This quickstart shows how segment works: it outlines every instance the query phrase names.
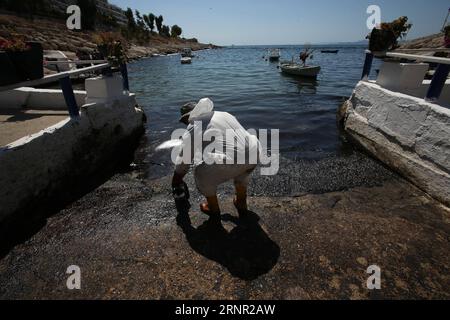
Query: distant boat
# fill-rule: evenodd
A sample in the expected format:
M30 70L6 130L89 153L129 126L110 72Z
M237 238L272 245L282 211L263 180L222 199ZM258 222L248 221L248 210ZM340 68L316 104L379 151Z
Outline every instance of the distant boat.
M338 50L321 50L321 53L325 53L336 54L340 51Z
M306 77L311 78L316 78L322 68L319 66L302 66L304 65L297 63L291 62L289 63L282 63L280 66L282 72L288 74L296 76Z
M182 57L181 60L181 64L191 64L192 62L192 58L188 57Z
M270 49L268 52L268 57L269 61L275 62L273 61L279 61L280 57L281 57L281 53L279 49Z
M189 48L184 48L182 52L181 51L181 56L183 57L187 57L191 58L195 56L192 54L192 50Z

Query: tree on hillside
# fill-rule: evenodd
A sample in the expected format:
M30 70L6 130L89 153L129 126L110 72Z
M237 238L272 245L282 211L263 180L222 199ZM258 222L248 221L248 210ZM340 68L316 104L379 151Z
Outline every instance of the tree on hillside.
M157 29L160 34L162 33L163 22L164 20L162 15L159 15L161 16L155 18L155 22Z
M170 37L170 27L166 25L164 25L162 26L161 35L165 37Z
M133 10L131 8L127 8L125 14L128 20L127 24L127 28L122 28L122 35L126 38L130 40L132 39L136 40L138 44L144 45L148 42L150 35L146 22L146 15L142 16L140 12L137 9L133 14Z
M125 13L126 16L128 21L127 23L128 29L130 32L134 32L136 29L136 22L134 18L133 12L131 8L127 8L126 12Z
M173 25L171 29L171 36L176 38L180 36L181 36L182 32L182 28L177 25Z
M149 31L143 17L142 16L138 10L135 10L135 14L137 27L136 30L133 35L136 40L141 44L145 44L149 39L149 35L150 37Z
M143 13L142 18L145 24L146 29L149 29L148 23L149 23L148 19L148 15L144 14Z
M142 31L146 29L146 25L143 18L138 10L135 10L136 22L138 28Z
M144 20L146 23L149 29L153 32L155 28L155 15L151 13L147 15L144 15Z
M97 14L97 10L96 1L94 0L77 0L77 4L80 8L82 14L81 15L82 28L85 29L89 30L93 30L95 29L95 25Z

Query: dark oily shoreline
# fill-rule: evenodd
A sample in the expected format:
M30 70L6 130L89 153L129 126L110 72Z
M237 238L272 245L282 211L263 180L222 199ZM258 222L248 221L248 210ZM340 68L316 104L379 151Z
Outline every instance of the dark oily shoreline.
M135 165L127 172L118 174L101 186L50 218L45 226L29 240L13 249L0 263L1 299L217 299L311 299L450 298L448 252L450 248L450 211L372 159L358 152L343 157L297 163L282 158L280 175L273 177L253 177L250 207L254 214L252 218L244 221L238 219L232 204L231 185L221 187L220 196L225 230L219 230L205 223L207 218L197 210L201 198L195 189L192 174L187 179L192 196L189 217L184 209L176 206L170 193L170 175L156 180L145 180L145 169ZM80 266L82 273L82 291L69 291L66 287L66 268L74 264ZM366 289L367 267L374 263L382 268L382 290L372 291Z

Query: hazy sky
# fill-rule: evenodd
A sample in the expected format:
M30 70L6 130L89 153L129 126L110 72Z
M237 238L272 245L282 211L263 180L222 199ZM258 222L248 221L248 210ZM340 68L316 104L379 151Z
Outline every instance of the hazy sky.
M408 16L414 25L408 37L410 39L438 32L442 25L450 5L450 0L381 0L377 1L357 0L109 0L125 9L130 7L144 13L162 14L165 19L164 23L169 25L178 24L183 28L185 38L196 37L202 42L224 45L283 44L302 44L306 42L315 43L342 42L362 40L369 31L365 25L369 15L365 12L370 4L381 6L382 21L390 21L402 15Z

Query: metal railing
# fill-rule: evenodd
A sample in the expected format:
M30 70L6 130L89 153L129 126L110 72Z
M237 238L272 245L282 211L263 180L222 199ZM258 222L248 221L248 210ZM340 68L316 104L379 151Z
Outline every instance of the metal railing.
M103 64L108 62L105 60L81 60L71 61L67 60L69 61L45 61L45 64L48 65L57 65L68 64L79 65L98 64Z
M450 73L450 58L446 58L429 56L414 54L410 54L394 52L389 52L384 56L391 58L395 58L404 59L412 61L416 61L434 63L438 65L432 79L426 95L425 100L433 102L438 101L445 85L447 79ZM369 76L371 69L373 61L374 55L370 50L366 50L366 55L363 70L362 76L361 80L367 80ZM436 49L433 51L440 51L440 49Z
M49 75L39 79L22 82L0 87L0 92L12 90L23 87L32 87L59 81L62 92L71 118L75 118L79 117L79 107L76 101L71 79L71 77L82 74L107 69L111 69L110 63L102 63L97 65L87 67ZM129 85L127 65L122 63L120 70L123 80L123 86L124 90L129 91ZM88 63L104 62L103 60L95 61L86 61L67 61L51 62L51 64L78 64L80 65Z
M450 48L438 48L440 49L432 48L422 48L418 49L404 48L399 48L392 52L396 53L399 52L399 53L404 52L404 53L409 52L445 52L450 53Z
M441 64L450 64L450 58L437 57L421 55L413 54L400 53L392 52L388 52L386 55L387 57L405 59L414 61L427 62Z

